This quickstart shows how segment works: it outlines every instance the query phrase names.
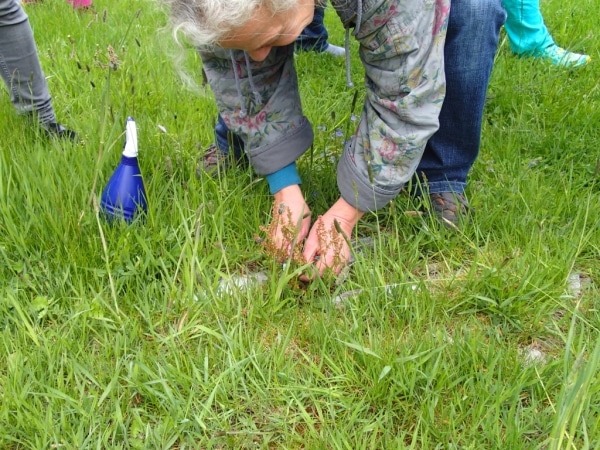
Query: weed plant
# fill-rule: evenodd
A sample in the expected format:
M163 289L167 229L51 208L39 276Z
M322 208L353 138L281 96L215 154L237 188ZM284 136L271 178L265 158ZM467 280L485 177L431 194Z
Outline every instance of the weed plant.
M298 282L298 267L280 264L265 255L255 236L268 221L272 203L264 181L247 168L196 178L196 157L211 143L216 111L211 94L202 85L199 59L192 49L179 50L162 28L166 17L152 2L95 0L93 10L76 12L63 0L26 4L59 119L80 134L79 144L44 139L28 120L15 114L6 94L0 98L0 349L0 449L90 448L577 449L600 448L600 250L599 54L598 9L592 0L570 3L549 0L542 3L546 21L558 44L593 55L590 66L577 70L557 69L539 61L514 57L502 39L489 92L480 155L470 177L468 196L476 214L458 231L445 229L428 217L405 214L418 208L421 202L403 193L386 209L366 217L356 231L356 260L342 280L322 279L305 286ZM335 165L344 143L353 131L363 98L361 66L352 42L352 88L346 87L344 62L329 55L300 54L296 57L305 112L315 126L315 144L299 162L305 193L315 217L336 199ZM148 216L130 225L107 223L97 212L98 197L120 158L127 115L136 118L142 167L149 203ZM343 43L343 30L331 10L326 20L334 43ZM196 83L195 91L183 85L174 56ZM257 273L267 276L265 283L235 284Z

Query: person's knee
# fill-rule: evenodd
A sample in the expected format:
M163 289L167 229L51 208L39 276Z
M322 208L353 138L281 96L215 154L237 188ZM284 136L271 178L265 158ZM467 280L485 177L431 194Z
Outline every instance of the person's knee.
M505 11L502 5L502 0L452 0L450 18L451 23L454 21L457 26L466 26L475 29L486 26L490 26L498 30L505 21L506 15Z
M446 75L448 83L458 82L465 86L469 86L473 83L481 83L483 79L479 79L481 73L489 73L497 49L501 27L504 22L505 13L500 0L452 0L449 24L445 47ZM476 79L465 78L472 76Z

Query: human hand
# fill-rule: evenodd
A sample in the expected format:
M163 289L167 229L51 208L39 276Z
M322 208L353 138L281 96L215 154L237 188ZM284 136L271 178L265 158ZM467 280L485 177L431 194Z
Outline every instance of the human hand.
M310 210L304 199L301 191L299 185L293 185L284 188L275 194L272 212L272 220L268 227L262 228L267 234L265 246L268 252L280 260L291 258L302 261L301 253L299 244L305 239L309 232L311 223Z
M312 228L305 244L303 254L305 261L310 262L315 262L316 273L320 276L329 268L336 274L350 261L351 255L350 242L349 238L355 226L364 213L358 210L341 198L323 215L319 217ZM308 275L302 275L303 281L309 281L312 277Z

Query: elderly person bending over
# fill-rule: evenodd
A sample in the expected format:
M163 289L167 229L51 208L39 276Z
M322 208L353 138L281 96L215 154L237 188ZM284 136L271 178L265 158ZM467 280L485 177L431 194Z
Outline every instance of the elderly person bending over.
M293 242L304 242L303 256L307 262L314 262L320 274L328 267L337 272L350 256L348 237L363 214L381 208L395 198L406 182L413 176L428 140L438 128L438 119L445 92L443 49L450 4L449 0L335 0L331 2L344 26L360 42L360 57L366 72L366 99L356 133L346 147L338 165L337 176L340 198L311 226L310 210L299 187L301 181L296 168L296 161L313 143L312 127L302 111L293 56L295 40L313 17L316 0L162 0L169 5L175 34L183 33L190 42L198 47L207 77L215 96L219 112L229 129L243 140L246 154L255 171L266 178L274 198L272 240L277 247L291 253ZM284 229L291 225L298 230L292 243Z

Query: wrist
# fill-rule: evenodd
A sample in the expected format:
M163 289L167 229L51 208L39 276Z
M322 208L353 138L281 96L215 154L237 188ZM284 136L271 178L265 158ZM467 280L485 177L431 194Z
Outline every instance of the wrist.
M274 194L273 195L276 202L293 202L299 199L305 200L299 185L295 184L293 185L287 186L283 188Z
M339 198L336 202L331 208L332 212L334 212L335 216L348 223L354 225L360 220L364 214L364 212L358 209L347 202L343 198Z

